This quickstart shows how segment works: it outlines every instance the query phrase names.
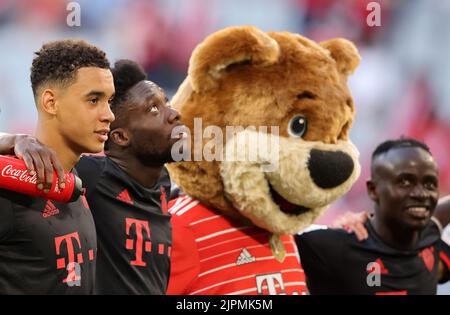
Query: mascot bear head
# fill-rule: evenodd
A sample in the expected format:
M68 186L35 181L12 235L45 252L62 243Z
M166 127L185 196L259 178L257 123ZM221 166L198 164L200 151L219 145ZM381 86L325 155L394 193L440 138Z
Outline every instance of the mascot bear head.
M263 32L252 26L226 28L211 35L195 48L190 60L188 75L173 98L171 105L181 113L183 123L190 129L189 141L184 143L184 160L168 165L172 178L185 193L222 213L248 221L276 235L296 233L308 226L325 210L328 205L346 193L359 176L358 152L349 139L349 133L355 114L354 103L347 85L347 78L358 66L360 59L357 49L351 42L343 39L334 39L319 43L289 32Z

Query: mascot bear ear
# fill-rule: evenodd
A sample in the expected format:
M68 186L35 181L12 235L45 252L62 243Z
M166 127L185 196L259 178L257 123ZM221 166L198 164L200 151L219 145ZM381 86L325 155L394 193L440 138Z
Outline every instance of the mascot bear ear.
M188 73L193 90L197 92L204 91L217 87L217 79L220 78L226 68L233 65L246 63L264 65L269 65L275 63L278 59L280 52L279 44L265 33L252 26L243 26L241 27L230 27L215 33L204 40L201 44L196 47L191 56Z
M321 46L331 52L331 56L336 62L338 70L342 75L347 76L353 73L358 66L361 59L357 49L353 43L345 39L341 38L335 38L320 43Z

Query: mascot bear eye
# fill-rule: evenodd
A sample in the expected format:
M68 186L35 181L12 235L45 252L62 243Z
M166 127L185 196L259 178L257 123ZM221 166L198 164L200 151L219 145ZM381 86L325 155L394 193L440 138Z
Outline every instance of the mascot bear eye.
M304 116L300 115L297 115L292 118L289 123L288 130L289 134L295 137L302 137L307 131L307 120Z

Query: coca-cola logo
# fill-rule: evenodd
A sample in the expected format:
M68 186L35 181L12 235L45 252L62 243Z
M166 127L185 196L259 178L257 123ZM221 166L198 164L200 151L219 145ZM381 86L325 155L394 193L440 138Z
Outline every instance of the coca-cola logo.
M23 170L14 168L13 165L7 165L2 169L1 176L4 177L11 178L25 183L36 184L37 181L36 174L32 176L30 175L29 174L27 170Z

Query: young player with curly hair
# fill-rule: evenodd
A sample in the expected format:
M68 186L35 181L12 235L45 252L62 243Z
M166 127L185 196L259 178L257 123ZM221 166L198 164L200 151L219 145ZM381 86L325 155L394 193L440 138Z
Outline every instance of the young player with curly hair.
M0 189L0 294L93 294L95 279L95 264L97 253L97 237L92 215L82 196L74 202L64 204ZM96 153L102 151L111 123L114 119L109 103L114 93L113 77L105 53L96 47L83 41L64 40L45 44L36 54L31 66L31 82L38 114L35 143L43 144L50 148L49 155L52 159L42 160L35 152L24 158L38 170L41 179L44 178L44 164L51 169L51 160L58 159L61 163L60 170L72 171L83 152ZM2 148L10 153L14 152L14 141L21 142L27 138L23 135L18 135L0 142ZM48 189L40 181L39 187ZM65 186L60 179L60 188Z

